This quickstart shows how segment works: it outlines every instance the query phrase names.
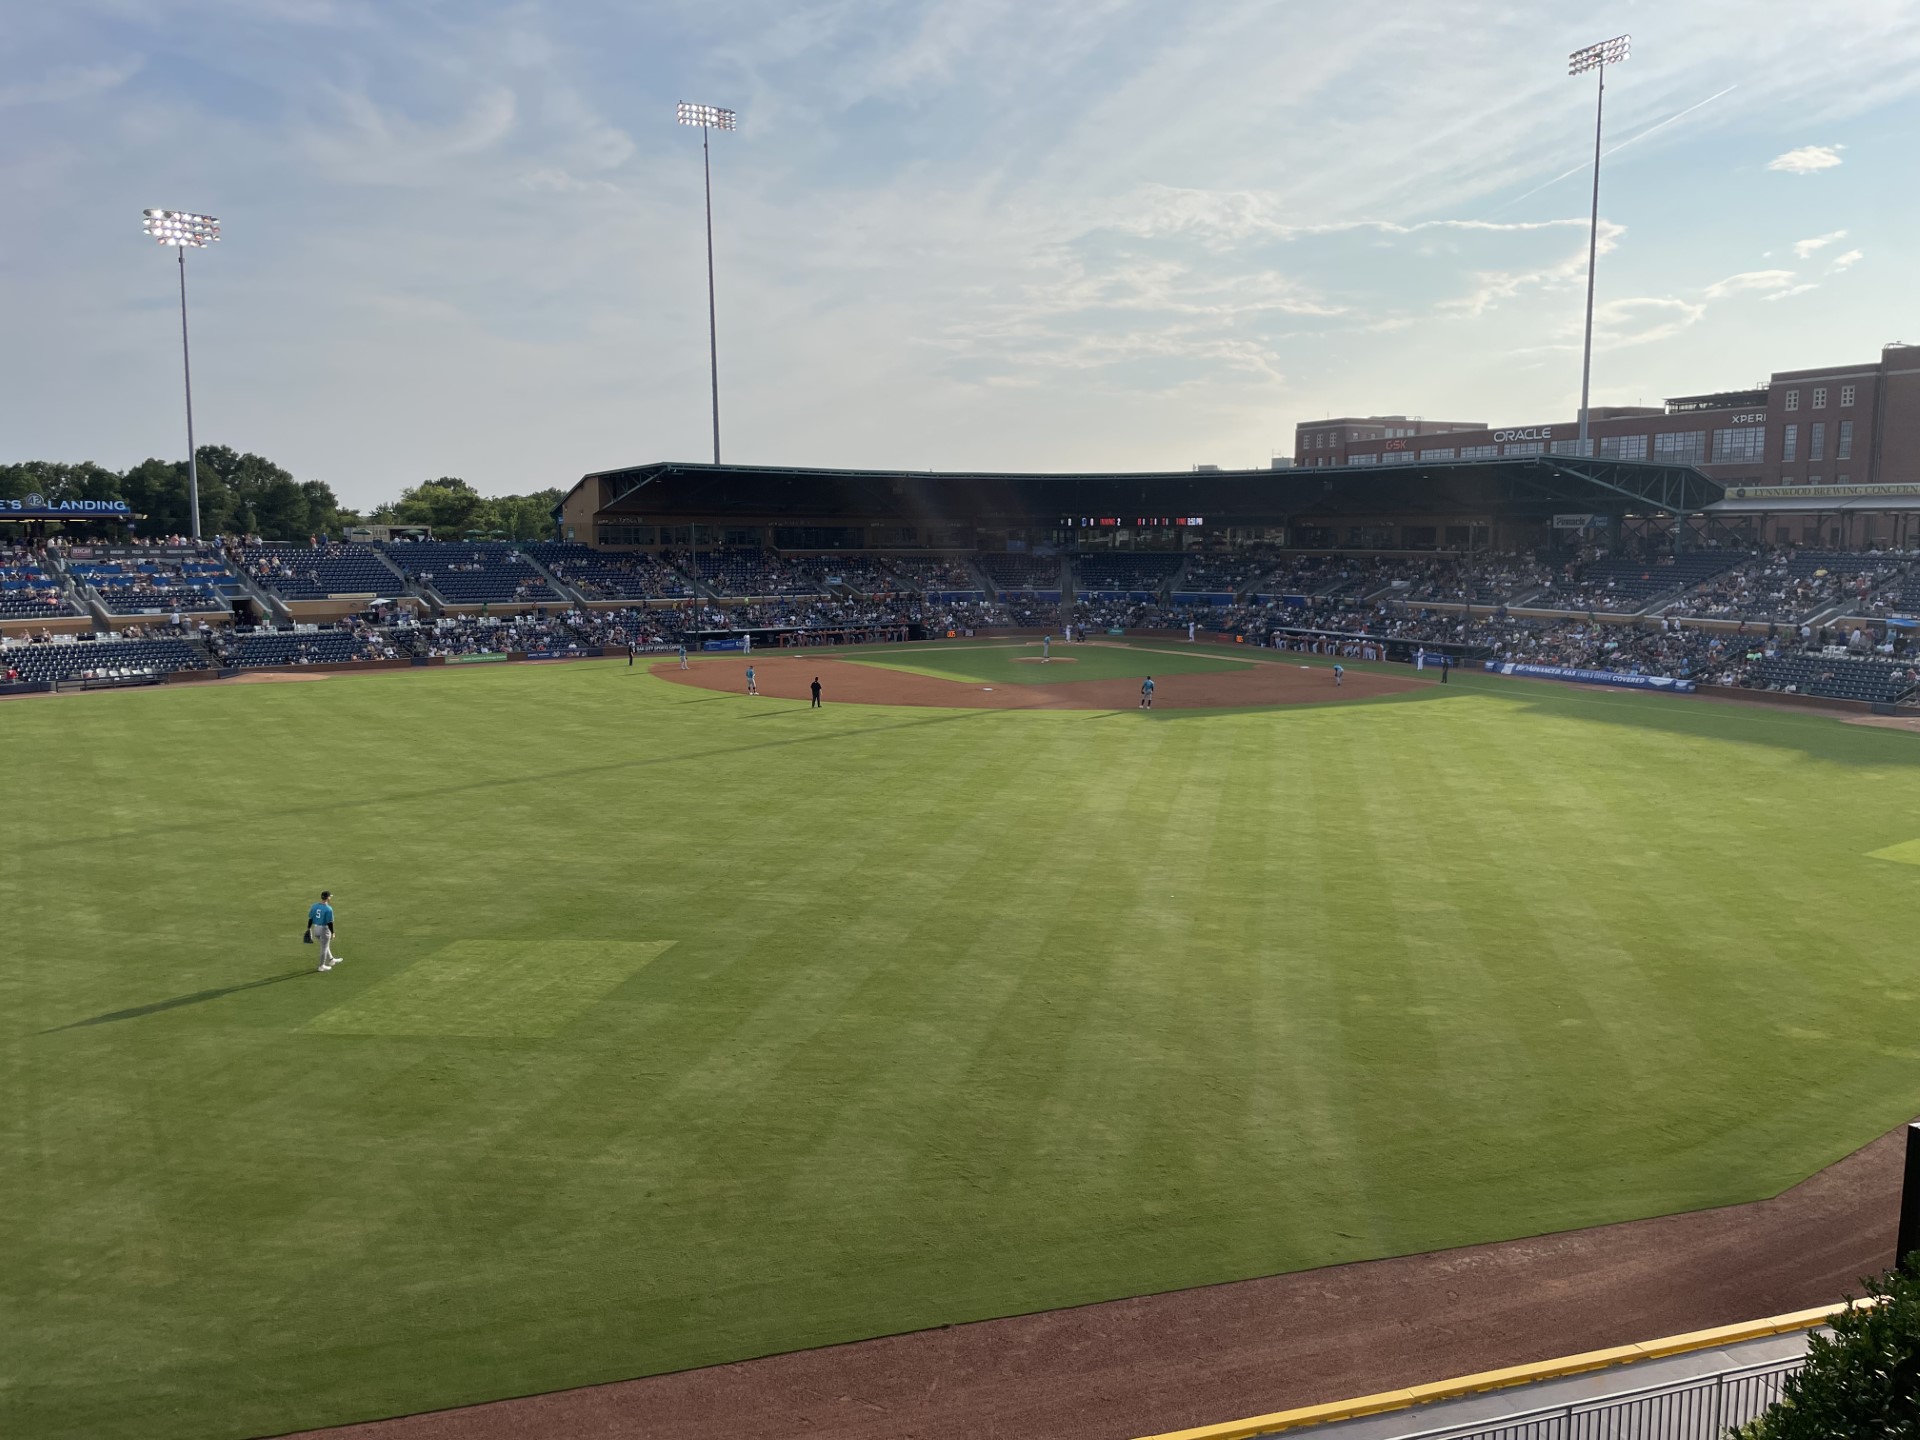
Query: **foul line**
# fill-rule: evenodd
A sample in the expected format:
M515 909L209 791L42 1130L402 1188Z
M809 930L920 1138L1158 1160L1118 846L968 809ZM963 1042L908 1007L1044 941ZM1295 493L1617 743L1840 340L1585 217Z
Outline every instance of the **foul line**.
M1325 1404L1297 1408L1256 1417L1158 1434L1141 1440L1250 1440L1301 1427L1357 1418L1508 1387L1532 1384L1640 1361L1724 1346L1817 1327L1844 1310L1872 1305L1873 1300L1859 1300L1507 1368Z

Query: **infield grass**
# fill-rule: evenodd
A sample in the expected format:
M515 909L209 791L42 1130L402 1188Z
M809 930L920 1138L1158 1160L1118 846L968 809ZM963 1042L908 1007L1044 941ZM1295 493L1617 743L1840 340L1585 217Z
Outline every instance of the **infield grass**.
M616 662L404 672L281 685L182 687L0 704L1 878L0 1434L42 1437L222 1437L270 1433L673 1369L949 1322L1759 1198L1920 1112L1920 985L1909 939L1920 874L1896 849L1920 838L1920 739L1810 715L1466 677L1399 703L1158 714L800 708L667 684ZM297 932L316 890L335 889L344 967L318 977Z
M1218 645L1189 650L1179 641L1157 642L1152 648L1098 642L1067 644L1056 639L1049 658L1044 658L1039 641L991 642L955 642L882 648L859 647L833 652L838 658L872 666L983 684L1058 684L1081 681L1245 670L1249 662L1221 653Z

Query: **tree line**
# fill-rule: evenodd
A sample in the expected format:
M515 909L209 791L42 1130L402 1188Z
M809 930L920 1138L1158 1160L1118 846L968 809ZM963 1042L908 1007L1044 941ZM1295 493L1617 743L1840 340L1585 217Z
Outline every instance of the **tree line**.
M254 534L264 539L300 543L317 536L339 537L345 526L363 523L431 526L437 536L460 538L472 533L515 539L547 538L553 531L551 512L563 493L555 487L524 495L484 496L459 477L442 476L402 490L398 498L363 514L344 506L324 480L299 480L269 459L211 444L196 450L203 534ZM187 462L148 459L121 473L96 464L31 461L0 465L0 500L38 495L53 503L68 500L123 500L138 517L137 534L191 533Z

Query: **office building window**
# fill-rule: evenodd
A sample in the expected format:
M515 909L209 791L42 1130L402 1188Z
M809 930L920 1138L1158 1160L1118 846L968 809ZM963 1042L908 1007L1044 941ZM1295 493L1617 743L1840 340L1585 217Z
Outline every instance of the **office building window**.
M1498 446L1491 444L1462 447L1460 453L1461 458L1467 460L1495 458L1498 454Z
M1349 458L1348 464L1358 466L1378 464L1379 457L1374 454L1355 454Z
M1784 426L1783 437L1782 462L1789 464L1796 461L1798 452L1799 424L1790 423Z
M1506 444L1503 453L1508 456L1531 456L1543 454L1546 447L1540 442L1519 442Z
M1853 420L1843 420L1838 423L1836 438L1835 460L1845 460L1851 458L1853 434Z
M1812 392L1812 398L1811 407L1815 409L1826 408L1828 391L1826 387L1815 387Z
M1796 390L1785 392L1784 409L1789 412L1793 412L1799 410L1800 393Z
M1819 485L1825 483L1822 475L1815 473L1810 473L1807 477L1807 483L1811 485Z
M1550 453L1557 455L1573 456L1591 458L1594 452L1594 442L1590 439L1584 442L1577 439L1551 441Z
M1646 461L1648 454L1648 438L1645 434L1634 435L1600 437L1599 450L1601 458L1629 461Z
M1822 422L1814 422L1809 427L1808 459L1813 463L1826 459L1825 446L1826 424Z
M1419 458L1423 461L1453 461L1456 457L1455 448L1447 447L1424 449L1419 452Z
M1705 462L1706 451L1706 431L1664 433L1654 435L1653 458L1660 463L1693 465Z
M1856 387L1852 385L1843 385L1840 391L1840 405L1844 408L1854 406L1856 397Z
M1850 474L1840 474L1836 476L1836 484L1844 486L1850 484Z
M1763 426L1715 429L1713 441L1713 459L1715 463L1756 462L1764 459L1765 430Z
M1383 458L1385 463L1408 463L1414 461L1415 457L1414 452L1406 450L1386 452Z

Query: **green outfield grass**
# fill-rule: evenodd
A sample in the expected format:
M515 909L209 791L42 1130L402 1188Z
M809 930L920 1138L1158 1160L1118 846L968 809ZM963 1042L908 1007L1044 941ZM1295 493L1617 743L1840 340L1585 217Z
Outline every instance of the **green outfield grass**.
M287 685L182 687L0 704L1 874L0 1435L225 1438L361 1419L1080 1302L1768 1196L1920 1111L1920 986L1908 934L1920 895L1920 739L1801 714L1462 676L1401 703L1157 714L806 707L689 689L615 663L402 672ZM320 886L337 890L343 969L317 977L297 933Z
M881 649L858 647L835 653L842 659L942 678L987 684L1059 684L1064 682L1244 670L1249 662L1221 653L1217 644L1201 649L1173 639L1142 646L1095 643L1068 644L1056 637L1051 648L1051 658L1043 665L1040 641L990 642L971 643L959 641Z

